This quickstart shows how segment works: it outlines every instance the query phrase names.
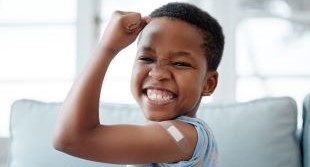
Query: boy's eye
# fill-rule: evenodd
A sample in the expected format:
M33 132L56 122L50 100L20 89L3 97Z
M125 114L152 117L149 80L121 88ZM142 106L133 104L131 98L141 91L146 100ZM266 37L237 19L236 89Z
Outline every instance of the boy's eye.
M152 63L154 61L153 58L147 57L139 57L138 60L143 62L146 63Z
M185 62L173 62L172 65L178 67L183 67L183 68L187 67L191 67L193 66L189 63Z

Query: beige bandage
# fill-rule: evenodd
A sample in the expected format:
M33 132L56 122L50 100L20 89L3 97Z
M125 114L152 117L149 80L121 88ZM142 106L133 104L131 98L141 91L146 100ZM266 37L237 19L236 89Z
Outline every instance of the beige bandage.
M174 125L171 121L166 121L162 122L159 122L159 125L164 128L169 135L170 136L171 136L173 140L183 152L189 152L191 150L188 142L180 130L175 126Z

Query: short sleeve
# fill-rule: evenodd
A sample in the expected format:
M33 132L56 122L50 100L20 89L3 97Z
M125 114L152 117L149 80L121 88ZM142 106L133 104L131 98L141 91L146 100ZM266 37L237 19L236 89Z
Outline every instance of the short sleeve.
M158 166L171 167L212 167L216 166L217 156L217 148L216 143L210 128L208 127L204 121L198 118L194 118L183 116L176 118L179 120L192 125L194 126L197 132L198 136L197 144L196 145L193 155L191 159L186 161L180 161L176 163L166 163Z

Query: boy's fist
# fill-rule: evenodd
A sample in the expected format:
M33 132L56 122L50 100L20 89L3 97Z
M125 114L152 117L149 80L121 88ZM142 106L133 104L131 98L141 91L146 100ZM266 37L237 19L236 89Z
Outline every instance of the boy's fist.
M141 17L140 13L133 12L115 11L112 16L105 30L101 40L101 47L108 49L113 52L117 53L118 52L129 45L136 39L138 35L141 31L146 25L149 21L149 17Z

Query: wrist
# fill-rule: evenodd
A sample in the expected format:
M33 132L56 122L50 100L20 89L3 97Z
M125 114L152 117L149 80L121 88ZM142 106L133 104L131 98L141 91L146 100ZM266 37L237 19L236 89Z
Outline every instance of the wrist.
M107 46L108 45L100 44L98 48L97 50L96 48L96 55L100 56L101 57L103 56L112 60L121 50L122 49L119 49Z

